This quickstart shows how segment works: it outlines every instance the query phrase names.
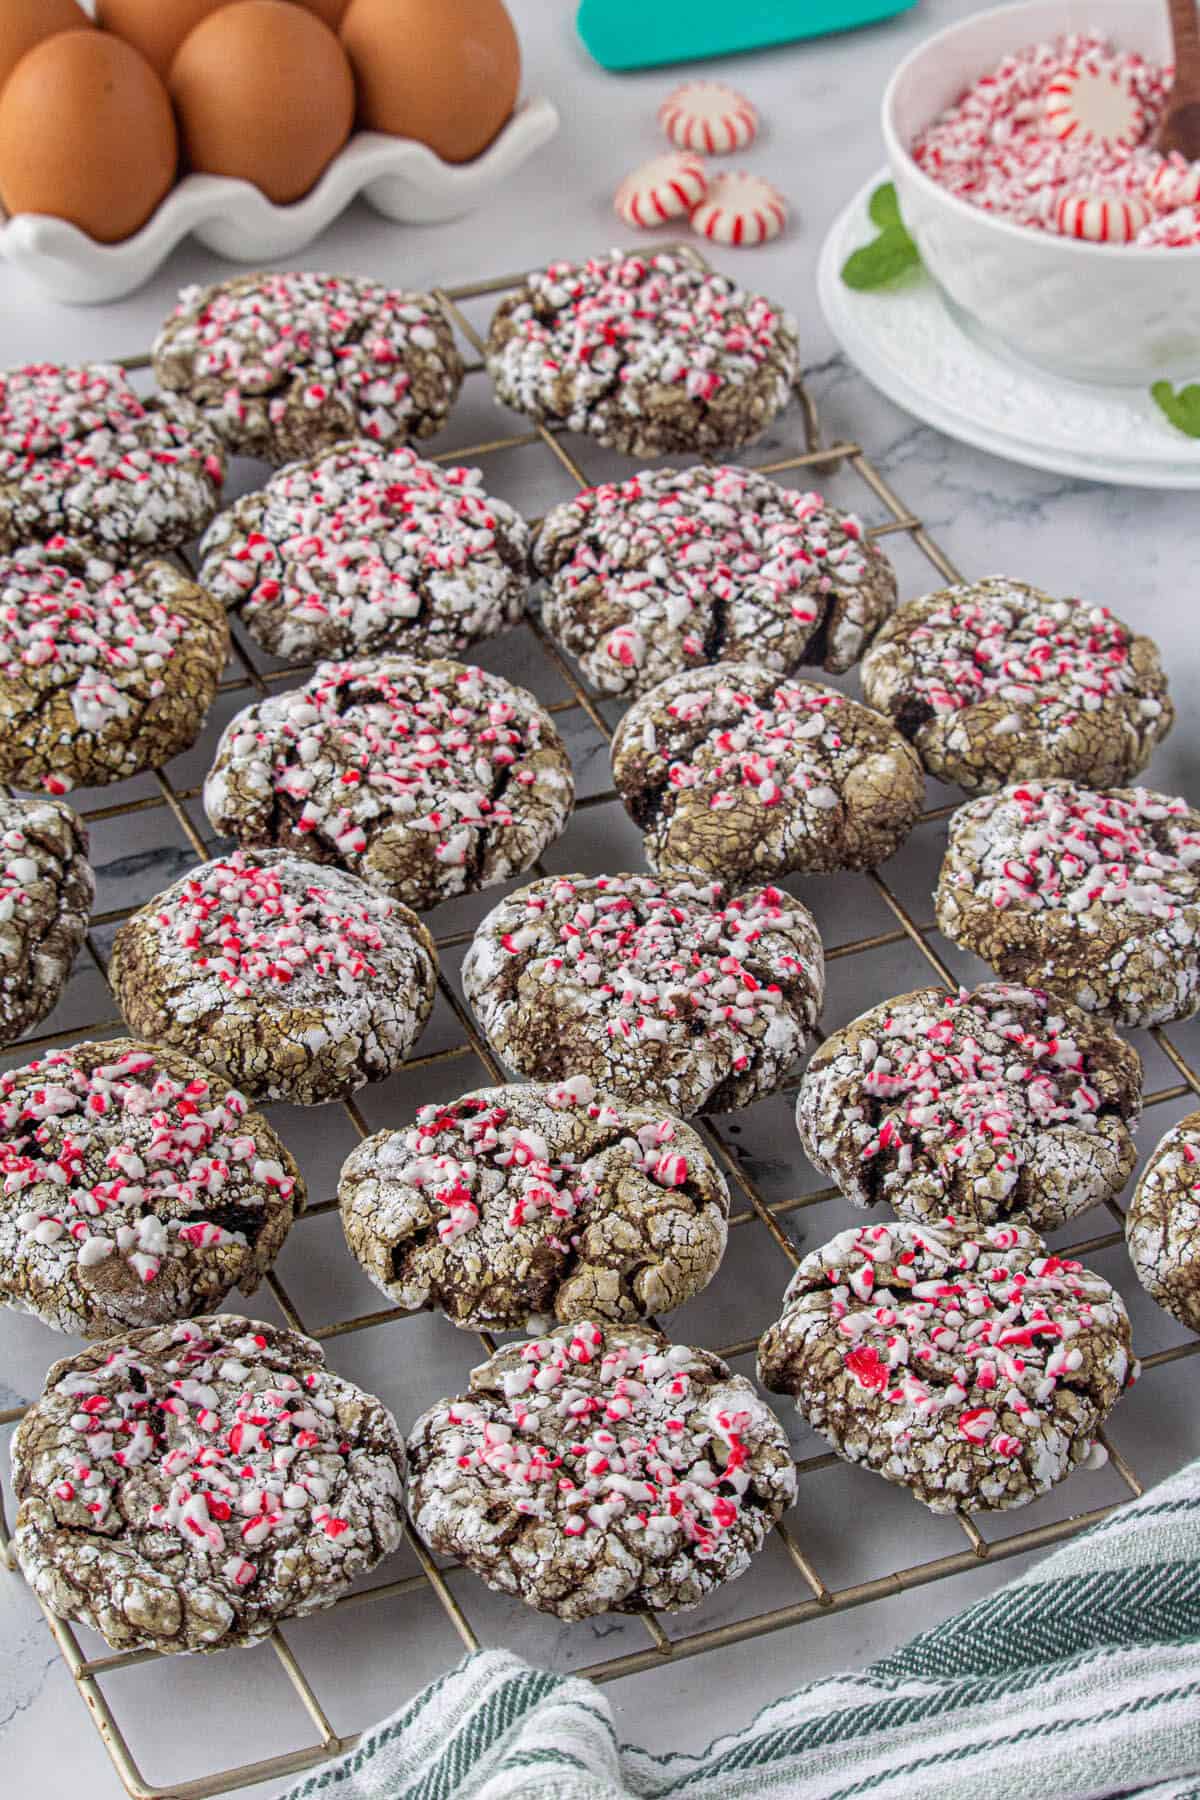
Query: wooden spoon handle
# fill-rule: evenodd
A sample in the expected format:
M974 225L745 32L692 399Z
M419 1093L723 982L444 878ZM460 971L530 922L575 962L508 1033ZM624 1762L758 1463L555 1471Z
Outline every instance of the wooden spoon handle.
M1173 95L1177 101L1189 97L1200 97L1200 14L1195 0L1167 0L1174 50L1175 77Z

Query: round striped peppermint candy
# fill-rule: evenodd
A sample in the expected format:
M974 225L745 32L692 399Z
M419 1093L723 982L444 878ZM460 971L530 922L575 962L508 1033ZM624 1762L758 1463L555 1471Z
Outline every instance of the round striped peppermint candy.
M670 140L681 149L713 153L723 153L746 147L754 141L758 130L758 115L752 104L735 90L720 82L698 81L684 84L672 92L659 108L659 121Z
M1192 205L1200 201L1200 164L1184 162L1182 158L1172 157L1163 161L1156 167L1146 183L1146 194L1152 206L1159 210Z
M738 173L725 173L713 180L706 197L690 216L693 230L712 241L731 246L753 246L778 237L787 221L787 207L784 198L776 188L760 177Z
M1061 235L1098 242L1127 243L1134 239L1152 217L1151 209L1147 203L1134 196L1091 194L1068 194L1059 200L1055 214L1055 227Z
M646 228L689 214L704 197L708 189L708 178L704 165L697 156L684 154L667 154L643 164L621 182L614 197L614 208L618 216L629 225Z
M1133 149L1144 135L1146 122L1143 108L1129 85L1127 74L1115 64L1107 67L1068 67L1047 84L1044 101L1044 118L1048 133L1077 147L1099 146L1111 149Z

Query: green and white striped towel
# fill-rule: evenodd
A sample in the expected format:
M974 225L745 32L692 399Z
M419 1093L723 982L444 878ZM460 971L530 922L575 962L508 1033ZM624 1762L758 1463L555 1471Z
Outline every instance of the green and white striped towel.
M765 1708L747 1729L721 1739L700 1755L655 1756L617 1743L611 1710L602 1690L583 1680L537 1671L506 1652L475 1653L365 1738L353 1753L302 1781L287 1800L671 1800L858 1800L1067 1800L1136 1794L1143 1800L1200 1800L1200 1466L1198 1462L1044 1560L1014 1582L867 1669L813 1682Z

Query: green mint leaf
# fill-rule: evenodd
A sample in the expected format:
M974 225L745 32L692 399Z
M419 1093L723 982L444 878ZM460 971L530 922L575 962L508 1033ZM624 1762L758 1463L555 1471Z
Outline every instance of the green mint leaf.
M894 225L902 224L897 192L894 183L888 182L881 185L875 189L870 198L868 207L869 217L881 232Z
M1171 424L1181 432L1193 438L1200 438L1200 385L1190 384L1175 391L1169 381L1161 380L1154 383L1150 391L1153 398Z
M888 227L873 241L852 253L843 266L841 276L846 285L856 290L865 291L885 286L919 265L920 260L916 245L903 226L897 224Z

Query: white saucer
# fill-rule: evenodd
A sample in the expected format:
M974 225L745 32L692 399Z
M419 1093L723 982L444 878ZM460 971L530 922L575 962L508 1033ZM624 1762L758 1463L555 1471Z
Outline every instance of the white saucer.
M890 288L858 293L839 279L845 257L876 234L866 209L870 193L889 176L885 170L868 183L835 222L822 248L818 274L820 300L827 323L851 361L889 398L919 419L958 439L1007 459L1041 469L1103 482L1163 489L1200 489L1200 440L1190 440L1169 424L1145 389L1086 385L1048 374L977 335L929 276L921 275Z

